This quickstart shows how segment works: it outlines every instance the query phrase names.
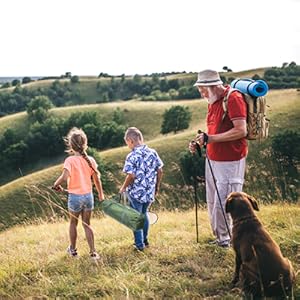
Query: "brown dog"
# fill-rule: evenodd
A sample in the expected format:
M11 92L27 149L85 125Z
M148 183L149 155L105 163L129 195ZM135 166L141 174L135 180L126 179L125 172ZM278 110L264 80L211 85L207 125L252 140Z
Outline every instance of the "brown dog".
M226 203L225 209L227 213L230 213L233 221L232 243L236 256L236 265L234 277L232 283L236 284L240 280L244 293L256 297L264 296L269 297L284 297L292 293L292 286L295 279L295 273L289 260L284 258L279 247L269 234L255 215L254 210L259 210L258 205L255 199L245 193L239 192L234 192L229 194Z

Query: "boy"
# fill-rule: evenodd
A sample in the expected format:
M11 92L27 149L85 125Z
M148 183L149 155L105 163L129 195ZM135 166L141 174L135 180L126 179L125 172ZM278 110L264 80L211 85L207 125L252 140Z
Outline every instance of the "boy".
M123 184L119 192L122 193L125 191L131 207L140 212L146 214L146 218L144 228L133 232L136 250L143 251L145 247L149 246L148 237L149 225L149 221L146 213L150 204L154 201L154 197L158 194L161 180L163 163L156 151L144 144L143 136L140 130L134 127L127 128L124 138L127 145L132 151L127 155L123 171L127 175Z

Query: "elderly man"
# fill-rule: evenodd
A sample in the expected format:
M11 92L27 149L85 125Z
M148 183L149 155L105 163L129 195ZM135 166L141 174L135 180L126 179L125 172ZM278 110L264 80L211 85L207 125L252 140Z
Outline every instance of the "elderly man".
M229 93L230 87L225 87L222 82L218 73L212 70L205 70L198 73L198 78L195 84L202 97L206 98L208 103L207 124L207 133L201 133L196 136L195 140L198 145L207 147L207 154L205 174L206 180L206 198L211 226L214 236L217 238L211 242L223 247L229 247L231 234L231 220L229 215L225 213L225 202L228 194L233 191L240 192L243 186L245 169L246 158L248 150L246 138L247 132L247 126L246 122L247 112L247 105L241 93L235 90ZM192 141L189 145L190 152L194 153L196 149L196 144ZM228 104L228 108L225 114L223 106L224 99Z

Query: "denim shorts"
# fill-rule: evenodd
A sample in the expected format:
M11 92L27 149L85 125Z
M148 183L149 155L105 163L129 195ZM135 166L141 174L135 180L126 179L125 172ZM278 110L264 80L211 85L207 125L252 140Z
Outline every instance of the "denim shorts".
M89 211L94 209L94 199L92 191L91 193L89 193L81 195L69 193L68 198L68 210L74 212Z

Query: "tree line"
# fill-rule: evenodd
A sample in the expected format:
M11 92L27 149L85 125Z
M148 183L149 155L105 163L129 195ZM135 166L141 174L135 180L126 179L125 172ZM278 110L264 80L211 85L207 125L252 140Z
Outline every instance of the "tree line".
M63 154L65 147L63 138L72 127L78 127L83 129L86 133L89 139L89 147L97 149L104 149L119 146L123 144L123 137L125 130L125 125L121 123L121 113L118 109L114 113L111 121L107 122L100 119L96 112L81 112L73 113L67 118L58 118L51 115L48 111L52 104L46 96L37 96L31 101L27 111L29 122L29 127L25 134L16 128L12 128L6 129L0 139L0 163L1 167L0 172L0 182L7 182L10 177L14 178L22 173L23 168L27 169L35 164L40 160L51 159Z
M123 137L127 126L124 117L124 113L118 108L114 110L110 121L103 121L96 112L79 112L73 113L67 118L60 118L53 116L49 110L54 106L47 96L36 96L27 104L27 113L29 124L29 129L21 133L19 128L12 128L6 129L0 139L0 150L1 154L0 161L0 184L9 181L8 173L14 178L18 175L22 174L22 170L31 167L39 160L52 159L63 154L65 146L63 142L63 138L72 127L82 128L88 136L89 146L97 151L111 148L123 145ZM181 130L188 128L191 118L191 113L188 107L184 107L178 105L166 110L163 115L163 120L160 133L165 134L173 131L175 133ZM103 169L105 166L101 162Z
M126 77L124 74L120 76L111 76L102 72L98 77L106 79L95 82L95 88L97 95L97 103L109 102L119 100L139 99L143 101L162 101L199 98L199 93L193 86L195 79L190 77L184 78L167 79L166 73L157 73L147 76L136 75L131 78ZM56 79L49 87L35 89L23 88L17 83L15 88L10 92L2 91L0 94L0 117L9 114L26 110L30 100L37 96L47 96L54 106L58 107L70 105L82 104L84 100L80 92L80 78L77 76L71 76L69 81L62 82ZM272 89L287 88L300 88L300 66L293 62L289 63L284 63L281 68L274 67L266 70L262 78L256 74L251 79L264 79ZM229 84L236 77L221 76L224 83ZM23 83L31 82L30 78L23 78Z

